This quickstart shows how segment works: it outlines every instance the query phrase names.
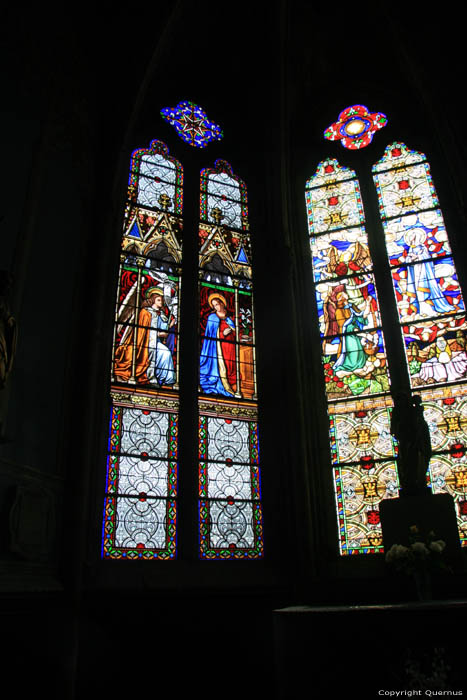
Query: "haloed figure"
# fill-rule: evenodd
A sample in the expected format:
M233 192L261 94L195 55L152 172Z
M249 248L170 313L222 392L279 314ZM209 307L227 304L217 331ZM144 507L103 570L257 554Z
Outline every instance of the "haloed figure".
M127 382L131 377L134 366L135 380L140 384L156 383L160 386L175 384L175 374L172 351L169 345L173 345L173 334L168 331L175 323L175 318L169 322L164 312L164 302L163 291L155 286L147 290L138 319L138 328L129 330L122 338L115 352L114 374L117 379Z
M235 394L236 390L235 325L229 315L225 298L217 293L212 293L208 299L209 306L213 309L208 318L205 331L205 335L201 351L200 364L200 385L203 392L207 394L220 394L226 396L231 396Z

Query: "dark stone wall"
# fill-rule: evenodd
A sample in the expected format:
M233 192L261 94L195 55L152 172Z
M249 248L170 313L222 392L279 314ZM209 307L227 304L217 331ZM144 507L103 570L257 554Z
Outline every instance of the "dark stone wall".
M114 698L131 690L140 645L143 649L137 682L150 689L188 670L211 679L210 652L216 688L233 669L251 691L270 681L271 648L268 644L268 611L282 603L391 599L392 583L386 580L382 560L356 558L342 562L337 555L333 491L328 465L327 429L314 310L310 308L311 280L303 196L304 183L323 156L331 154L350 166L350 158L338 144L325 144L321 133L345 106L360 102L389 116L389 124L351 164L364 174L390 141L397 139L428 154L462 281L466 276L464 252L466 158L458 80L462 43L448 11L429 21L406 9L403 22L395 9L373 7L365 17L338 17L310 2L238 3L228 8L206 2L202 8L182 1L137 11L125 9L90 16L76 10L66 17L37 8L25 12L8 8L1 41L4 102L0 125L2 148L1 267L14 275L10 306L19 324L19 339L14 368L2 397L3 434L0 449L0 592L17 676L21 675L24 660L36 670L39 684L58 683L57 697L89 697L92 677L103 690L108 673ZM99 552L108 403L107 379L121 219L130 153L154 138L162 139L191 173L222 156L248 184L254 253L264 497L267 558L264 563L238 566L224 562L204 567L193 558L166 569L101 563ZM202 153L191 153L158 115L160 109L184 99L196 101L224 127L225 138ZM443 596L457 595L462 589L459 579ZM161 650L160 635L168 634L170 644ZM194 198L197 185L194 180L186 186Z

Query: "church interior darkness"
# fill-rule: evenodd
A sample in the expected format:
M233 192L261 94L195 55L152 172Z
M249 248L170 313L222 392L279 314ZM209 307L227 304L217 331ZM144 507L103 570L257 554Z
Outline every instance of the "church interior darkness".
M13 367L0 394L0 607L6 654L2 676L17 698L39 693L58 698L128 697L135 694L201 694L206 698L295 697L279 674L273 611L295 605L321 606L323 613L295 639L308 665L309 695L340 687L357 689L361 697L377 697L378 688L408 688L403 654L442 646L451 666L450 689L461 690L461 654L466 613L464 559L454 574L437 582L438 605L413 615L398 608L411 594L405 581L389 573L382 553L340 556L328 435L328 424L304 195L305 183L327 156L356 171L364 197L368 231L377 228L378 210L370 169L391 142L400 141L428 156L462 288L467 289L465 184L467 164L461 89L464 64L462 31L447 8L428 18L416 7L365 3L358 11L302 0L198 4L176 0L105 12L11 7L5 10L1 40L3 74L1 252L2 280L10 275L4 299L19 328ZM147 148L153 139L161 140L184 166L185 289L195 288L200 170L223 158L247 184L253 260L265 555L259 560L202 561L198 557L196 458L198 368L197 301L195 292L184 301L182 326L179 523L176 561L103 560L101 545L114 310L129 162L135 148ZM386 114L389 122L365 149L350 151L322 136L344 108L356 103ZM186 99L197 103L223 130L223 138L198 149L185 144L159 112ZM359 630L347 613L353 605L396 606L379 617L368 612ZM339 619L326 609L343 606ZM397 386L397 362L390 375ZM343 679L359 663L353 679Z

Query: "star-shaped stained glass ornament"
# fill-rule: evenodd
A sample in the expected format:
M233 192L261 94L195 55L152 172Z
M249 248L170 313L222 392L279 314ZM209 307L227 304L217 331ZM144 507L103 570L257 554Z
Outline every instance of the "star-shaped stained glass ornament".
M329 140L341 140L342 145L346 148L354 150L363 148L370 144L376 131L386 126L388 120L384 114L376 112L370 113L367 107L360 105L354 105L342 111L339 115L338 121L330 125L324 132L324 137Z
M202 148L206 147L208 143L214 140L219 140L223 138L223 132L220 126L209 120L206 114L202 108L194 103L189 101L182 101L174 108L165 108L161 110L162 117L170 123L176 129L177 133L185 142L194 147Z

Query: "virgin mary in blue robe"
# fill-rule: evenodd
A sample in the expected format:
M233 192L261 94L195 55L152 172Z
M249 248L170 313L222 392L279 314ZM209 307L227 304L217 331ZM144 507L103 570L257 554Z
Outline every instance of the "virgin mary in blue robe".
M229 360L226 356L224 346L227 346L230 352L235 352L234 344L225 342L226 335L225 330L229 327L235 332L235 325L231 318L227 315L226 306L220 296L210 298L210 305L215 310L208 316L200 359L200 382L201 390L206 394L216 394L231 397L235 392L229 380Z

